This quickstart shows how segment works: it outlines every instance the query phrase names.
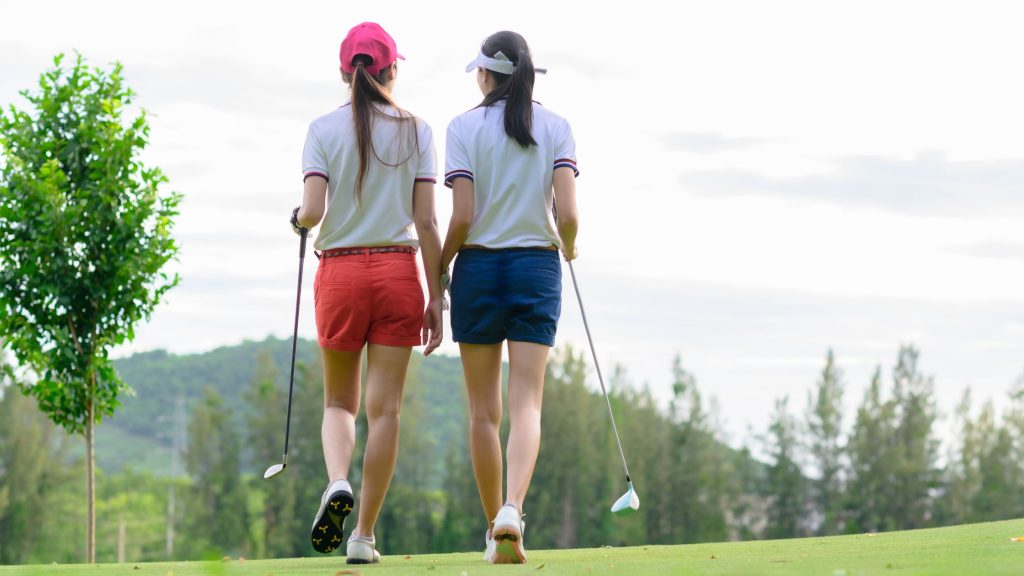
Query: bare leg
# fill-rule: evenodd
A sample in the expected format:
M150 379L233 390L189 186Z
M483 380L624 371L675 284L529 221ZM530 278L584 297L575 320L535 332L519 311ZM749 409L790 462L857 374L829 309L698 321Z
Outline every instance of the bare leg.
M488 527L497 514L502 502L502 460L499 430L502 410L501 395L501 371L502 343L486 345L460 343L460 353L466 382L470 415L470 448L474 474Z
M508 396L510 427L506 454L507 466L507 503L515 506L522 512L524 500L530 484L540 446L541 428L541 413L546 362L550 350L549 346L533 343L508 341L510 374L509 375Z
M363 475L359 503L358 523L353 533L362 536L372 536L377 519L392 478L398 454L400 423L400 410L405 380L412 347L397 347L369 344L365 407L367 416L368 430L363 466Z
M359 409L360 395L361 361L362 351L346 352L322 348L324 380L324 412L321 431L324 457L329 480L347 479L355 440L355 419Z

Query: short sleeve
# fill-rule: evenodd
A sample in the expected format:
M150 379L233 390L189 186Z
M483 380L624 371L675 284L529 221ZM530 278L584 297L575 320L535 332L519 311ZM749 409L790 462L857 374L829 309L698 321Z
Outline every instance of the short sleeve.
M418 119L416 123L420 126L418 138L419 146L419 164L417 168L415 182L425 182L436 183L437 177L437 168L436 151L433 139L432 130L428 124Z
M310 124L303 149L302 159L303 181L311 176L320 176L329 181L327 160L317 132L314 124Z
M458 178L467 178L472 181L473 179L472 165L460 132L457 119L450 123L447 129L445 146L446 156L444 185L453 188L453 181Z
M568 122L563 119L559 130L556 135L554 169L562 167L567 167L572 169L575 177L579 175L576 158L575 143L571 127Z

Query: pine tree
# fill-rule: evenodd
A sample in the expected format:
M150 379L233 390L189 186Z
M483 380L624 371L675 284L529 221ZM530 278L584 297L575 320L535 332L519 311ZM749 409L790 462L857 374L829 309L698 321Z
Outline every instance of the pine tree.
M767 523L765 535L769 538L789 538L803 535L805 528L801 521L806 515L805 479L799 465L798 425L788 409L788 397L784 397L776 401L774 410L766 438L766 447L769 458L766 488L766 495L770 500L767 516Z
M840 444L842 431L842 401L843 395L842 372L836 365L833 350L828 350L824 367L814 390L809 394L806 418L808 430L808 447L812 465L818 476L811 481L811 498L823 520L818 534L827 535L835 534L840 531L843 489L841 476L843 448Z
M586 388L587 366L583 354L567 347L563 352L556 354L548 364L545 379L545 393L542 421L541 449L524 511L537 519L536 537L539 545L560 548L576 547L591 539L590 530L599 524L599 512L592 504L598 497L593 480L600 475L598 463L611 461L597 452L601 444L593 442L596 432L592 424L598 413L594 395Z
M670 403L669 411L674 427L675 452L677 456L673 473L674 542L696 542L712 540L724 533L725 517L717 498L711 494L719 489L713 485L713 475L720 472L720 465L715 453L720 449L715 439L695 377L683 368L681 357L677 355L673 361L673 398Z
M394 476L379 517L376 530L380 535L378 549L383 553L399 553L408 554L429 552L435 536L433 516L435 510L442 507L441 496L430 489L429 480L433 475L433 464L429 458L437 444L432 432L424 423L424 392L418 373L423 356L413 354L407 372L402 403L399 452Z
M892 483L897 474L896 427L896 404L891 400L882 400L881 368L877 368L874 374L869 387L859 408L847 445L847 452L850 462L850 481L848 485L846 505L849 519L845 532L872 532L895 529L896 523L890 511Z
M241 477L240 440L232 416L215 390L208 386L203 398L194 409L188 428L188 442L184 457L186 468L192 480L192 489L186 498L186 523L192 548L185 551L186 557L193 558L201 556L218 558L226 554L232 556L248 554L250 539L247 506L247 492Z
M328 481L322 448L321 431L323 412L323 374L319 356L314 356L314 360L308 363L304 362L296 364L295 386L292 410L291 434L287 474L292 488L268 486L265 490L294 491L294 509L281 511L294 516L298 529L289 533L293 548L290 556L319 556L310 545L309 530ZM353 489L358 490L357 465L361 463L362 446L366 443L359 438L365 439L365 411L361 411L361 415L357 422L357 446L350 470L350 480L353 484ZM346 523L346 532L356 525L354 515ZM282 387L286 386L286 380L282 377ZM260 477L258 482L266 482Z
M1005 410L1003 418L1008 439L1011 445L1010 465L1007 472L1014 478L1010 483L1012 490L1012 496L1004 503L1004 507L1009 517L1024 517L1024 373L1022 373L1010 388L1009 395L1009 405Z
M893 513L898 529L912 529L931 525L931 506L930 491L938 486L939 472L936 466L938 443L932 431L937 415L934 396L933 378L922 375L918 368L918 351L912 346L903 346L900 350L896 366L893 372L893 398L897 407L896 444L899 458L894 487Z
M1015 517L1013 504L1019 497L1018 492L1020 488L1019 479L1015 469L1017 465L1013 458L1013 441L1009 427L999 425L993 405L989 400L982 409L977 421L977 432L980 448L977 467L979 486L971 502L971 521L978 522L1000 520Z
M285 428L287 384L268 350L263 350L257 357L257 369L244 396L248 407L247 416L247 447L258 472L260 464L266 466L280 460L282 455L282 434ZM296 485L300 479L294 472L294 462L290 462L286 473L274 478L272 482L266 482L257 473L253 488L264 495L262 506L262 514L257 523L257 533L254 537L257 544L258 555L264 557L285 557L298 555L301 551L296 545L296 535L303 527L297 514Z
M433 552L475 551L483 546L486 527L469 457L469 449L464 435L458 437L458 441L450 446L445 461L444 499L443 511L433 548Z
M738 501L742 495L743 478L738 474L734 453L726 441L724 424L721 420L720 407L716 398L712 396L705 420L707 424L707 448L702 466L701 482L704 487L705 497L702 508L703 513L697 538L699 542L718 542L728 539L731 531L730 520L732 503Z
M640 543L669 543L674 541L672 519L676 511L672 486L675 463L669 460L675 457L674 427L647 385L636 392L623 365L614 365L611 373L609 387L616 399L616 421L621 437L635 488L641 499L639 512L630 516L613 516L605 509L601 519L601 539L591 545L636 545ZM603 499L611 501L620 496L626 488L617 446L611 428L603 398L594 392L591 416L596 424L596 432L591 442L603 448L598 452L601 465L594 480Z
M976 423L972 418L971 388L966 388L954 411L955 432L954 443L947 449L947 464L944 475L945 490L937 503L937 516L940 524L960 524L969 522L973 515L972 504L980 488L979 458L980 448Z

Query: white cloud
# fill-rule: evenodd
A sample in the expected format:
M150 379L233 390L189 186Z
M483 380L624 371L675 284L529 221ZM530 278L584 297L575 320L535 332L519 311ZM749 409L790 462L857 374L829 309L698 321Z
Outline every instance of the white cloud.
M943 153L922 153L909 160L875 156L848 157L834 160L835 169L828 173L792 178L773 178L754 173L732 170L704 171L689 171L683 175L683 185L711 195L767 195L796 196L814 202L831 202L853 206L868 206L919 215L1016 215L1024 218L1024 197L1021 186L1024 181L1024 160L978 162L950 162Z

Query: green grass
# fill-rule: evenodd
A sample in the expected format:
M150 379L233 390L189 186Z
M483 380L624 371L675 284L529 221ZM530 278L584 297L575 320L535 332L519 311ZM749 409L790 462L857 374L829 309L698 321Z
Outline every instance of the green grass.
M347 566L339 555L324 558L253 561L145 563L0 567L0 576L21 575L88 576L280 576L303 575L334 576L361 575L365 576L411 574L428 576L527 575L545 576L566 575L706 575L739 576L766 575L795 576L927 575L944 576L986 575L1024 575L1024 542L1015 542L1010 539L1024 536L1024 519L914 531L804 539L669 546L529 551L529 563L522 566L491 566L483 562L480 553L402 556L386 556L380 566Z

